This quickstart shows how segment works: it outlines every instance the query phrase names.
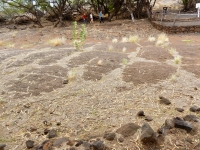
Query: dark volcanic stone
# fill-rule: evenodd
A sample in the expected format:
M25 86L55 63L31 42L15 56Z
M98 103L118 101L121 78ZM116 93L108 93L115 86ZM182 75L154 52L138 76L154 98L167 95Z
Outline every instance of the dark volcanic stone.
M196 106L192 106L190 109L191 112L195 112L200 111L200 107Z
M185 121L198 122L198 117L194 115L187 115L183 118Z
M48 134L48 138L53 138L57 136L57 131L55 129L51 129L53 130L50 130Z
M56 125L59 126L61 125L61 122L57 122Z
M0 144L0 150L4 150L4 149L6 146L6 144Z
M64 143L66 143L70 140L67 138L60 138L58 139L53 142L53 146L55 147L59 147Z
M50 130L48 129L44 129L44 134L47 135L48 134Z
M90 150L91 145L89 145L91 144L87 142L83 142L83 144L84 150Z
M117 135L117 139L119 142L123 142L125 140L123 135L119 134Z
M36 150L44 150L45 147L46 149L46 144L49 145L47 144L51 141L49 140L44 140L46 141L42 142L43 143L36 147Z
M159 96L160 100L160 102L161 104L170 105L171 103L168 99L162 96Z
M29 149L34 147L34 141L30 140L29 140L27 141L26 142L26 147Z
M186 130L188 132L189 132L193 129L192 125L185 121L177 117L178 118L174 118L174 124L175 128L180 128Z
M183 112L185 110L182 108L175 108L175 110L177 110L179 112Z
M83 145L83 141L82 140L78 140L76 144L74 145L77 147L81 145L82 143Z
M165 127L166 129L170 129L174 128L174 120L172 119L166 119L165 122Z
M110 141L114 140L114 139L116 135L116 134L112 132L113 133L105 133L104 136L105 139Z
M135 134L140 127L140 126L134 123L129 123L124 125L118 129L117 130L116 132L123 135L125 137L131 136Z
M144 111L142 111L142 110L138 112L137 115L138 116L145 116Z
M67 79L65 80L63 80L63 84L68 84L69 82L69 80Z
M48 134L50 130L49 129L45 129L44 132L45 136L46 135Z
M93 149L94 150L104 150L105 148L105 146L103 142L99 140L98 141L94 141L91 146Z
M153 118L149 116L147 116L146 115L145 120L149 122L153 120Z
M156 142L157 141L156 134L153 130L148 123L144 123L142 126L142 129L140 139L143 143Z
M45 140L45 143L43 145L42 150L52 150L53 149L52 146L52 144L53 146L52 141L51 142L50 140L46 142Z

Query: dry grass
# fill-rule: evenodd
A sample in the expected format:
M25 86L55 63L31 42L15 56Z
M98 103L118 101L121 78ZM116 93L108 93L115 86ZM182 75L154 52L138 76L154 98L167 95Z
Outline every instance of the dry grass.
M15 32L12 33L12 38L15 38L18 32L17 31Z
M0 41L0 46L3 46L3 41Z
M109 51L113 51L114 49L115 48L111 45L109 45L108 50Z
M178 53L175 48L171 48L170 47L169 52L172 56L174 56L178 55Z
M121 42L123 43L127 43L128 42L128 38L127 37L123 37Z
M126 52L127 48L126 50L126 47L123 47L122 52Z
M14 48L15 46L15 44L11 43L9 43L5 46L9 48Z
M134 43L138 43L140 40L139 36L137 35L133 36L130 36L128 40L129 42Z
M174 63L178 65L179 64L181 64L181 56L177 55L179 56L175 56L174 59Z
M66 39L63 37L61 38L56 38L49 41L50 44L54 46L58 46L62 45L66 43Z
M103 61L101 60L100 60L96 63L100 66L101 66Z
M72 70L68 72L68 76L67 77L69 82L71 82L75 80L76 78L76 71L77 70L73 69Z
M160 33L162 34L159 34L156 42L156 46L165 46L169 44L169 40L166 34L164 33Z
M113 40L112 38L112 43L117 43L118 41L117 37L116 39L115 37Z
M156 38L151 36L149 36L148 39L148 41L153 42L157 41L156 40Z

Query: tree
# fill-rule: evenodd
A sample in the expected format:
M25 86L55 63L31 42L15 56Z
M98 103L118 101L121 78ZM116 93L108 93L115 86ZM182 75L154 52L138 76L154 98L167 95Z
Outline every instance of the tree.
M39 25L39 27L42 27L41 21L40 18L41 20L41 15L39 15L39 10L37 8L40 4L40 0L34 0L37 2L34 4L33 5L32 1L18 0L6 1L8 0L0 0L3 3L8 5L10 7L5 8L4 6L4 10L8 13L10 12L8 11L12 11L18 14L18 16L25 17L26 17L33 22ZM23 13L29 13L33 15L34 17L34 18L30 15L26 15Z

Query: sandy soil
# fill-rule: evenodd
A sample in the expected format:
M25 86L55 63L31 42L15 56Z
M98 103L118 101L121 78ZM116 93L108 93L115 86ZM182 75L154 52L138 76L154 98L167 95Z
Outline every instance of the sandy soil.
M200 106L200 37L200 33L186 34L178 34L168 35L169 43L167 40L156 47L157 37L162 33L153 28L147 20L138 20L134 23L128 20L121 20L102 24L96 23L87 25L87 37L83 48L80 52L74 48L72 39L72 22L66 28L54 28L50 27L40 28L28 28L24 30L24 26L19 26L16 30L4 28L0 28L0 71L0 143L8 144L5 149L20 150L25 149L25 141L31 139L40 143L46 139L46 135L43 134L44 129L57 129L60 137L72 137L76 139L83 139L101 135L106 131L114 131L125 123L134 122L141 125L146 121L142 118L136 117L137 111L142 110L154 119L149 123L155 131L164 123L166 118L182 117L188 114L193 114L200 117L199 113L190 112L189 108L194 105ZM190 149L199 143L200 139L200 135L199 131L194 135L179 131L167 136L161 149ZM133 149L143 149L142 145L138 144L136 137L131 137L122 144L115 142L107 142L110 147L121 150L122 148ZM61 46L52 46L49 41L57 37L66 39ZM168 98L173 103L169 106L161 105L158 100L160 95ZM135 36L138 35L140 40L136 43L130 42L122 42L123 37ZM175 107L184 108L185 112L181 113L175 110ZM148 36L155 37L156 41L148 42ZM185 142L185 138L190 138L192 143ZM66 79L70 80L68 84L62 84Z

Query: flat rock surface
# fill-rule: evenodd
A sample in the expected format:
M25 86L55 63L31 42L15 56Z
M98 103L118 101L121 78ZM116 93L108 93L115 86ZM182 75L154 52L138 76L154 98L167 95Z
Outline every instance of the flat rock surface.
M55 129L59 137L71 137L77 139L89 139L106 132L116 130L125 124L132 122L141 126L146 121L141 117L137 117L137 112L141 110L154 119L149 124L155 132L160 127L161 127L167 118L172 118L172 116L188 115L188 111L180 113L174 109L178 107L188 110L194 105L200 106L200 94L198 89L200 89L200 63L199 59L200 43L200 34L172 34L168 35L169 41L167 45L163 46L156 46L157 38L161 32L153 28L149 22L143 19L133 23L129 20L121 20L110 22L106 22L102 25L97 22L87 25L87 37L82 50L78 51L74 48L72 38L72 23L68 23L69 26L62 28L52 28L49 26L41 29L35 28L27 28L27 30L0 28L0 41L3 41L0 50L0 143L6 144L5 150L20 150L25 149L27 140L33 140L37 144L47 140L47 135L43 134L45 129ZM178 132L168 139L164 145L166 149L173 149L177 138L180 142L185 141L186 134L182 132ZM135 140L130 138L124 140L123 146L114 140L115 144L110 144L109 147L117 149L127 148L130 149L139 149L130 142ZM138 43L128 42L122 42L123 37L128 37L138 35L140 39ZM58 46L54 46L48 41L57 38L65 38L64 44ZM159 94L170 99L171 105L160 105L159 100ZM191 136L194 146L199 139L200 135ZM174 58L176 55L180 55L181 59L180 63L176 64ZM188 148L192 149L190 143L185 143L178 147L184 148L186 144ZM155 41L149 42L148 36L155 37ZM64 80L68 80L68 84L63 84ZM199 113L195 114L199 119ZM189 98L193 95L193 99ZM80 27L81 23L77 25Z

